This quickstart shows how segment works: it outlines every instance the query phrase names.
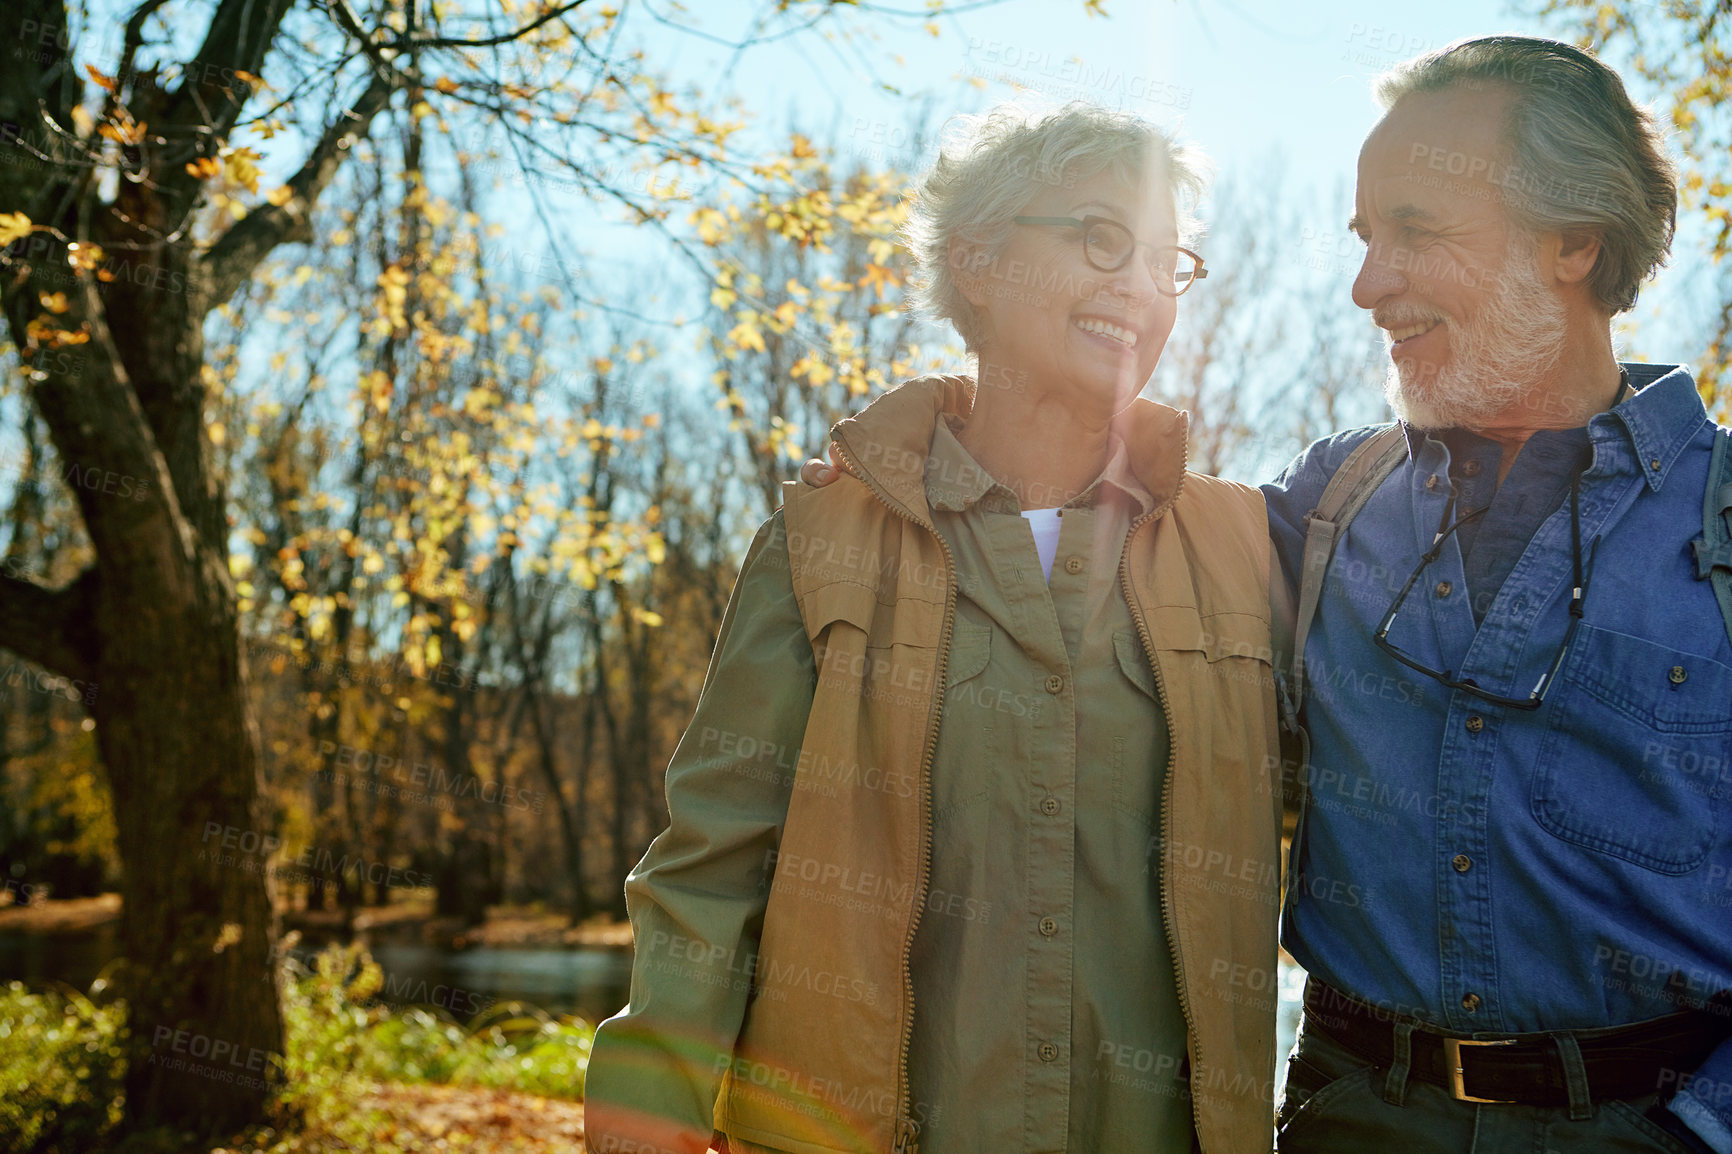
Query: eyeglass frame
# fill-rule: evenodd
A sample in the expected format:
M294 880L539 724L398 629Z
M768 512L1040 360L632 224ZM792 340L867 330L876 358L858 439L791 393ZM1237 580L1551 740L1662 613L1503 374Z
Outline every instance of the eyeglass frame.
M1571 478L1571 526L1573 573L1574 580L1569 608L1570 620L1556 656L1526 698L1515 698L1494 694L1482 689L1471 679L1454 679L1448 670L1438 671L1423 665L1397 648L1387 637L1400 608L1425 568L1440 556L1444 541L1462 525L1485 513L1489 505L1463 515L1446 526L1455 503L1453 492L1445 506L1432 547L1423 556L1373 633L1374 644L1407 667L1432 678L1451 690L1460 691L1494 704L1525 711L1538 710L1561 668L1582 620L1586 588L1592 572L1598 537L1590 544L1588 565L1584 574L1581 551L1579 502L1580 472Z
M1128 265L1139 246L1159 251L1173 251L1185 254L1195 262L1195 268L1183 287L1171 292L1161 287L1159 277L1155 278L1157 291L1174 298L1181 296L1198 281L1206 278L1208 273L1203 256L1183 246L1177 245L1149 245L1137 239L1134 233L1122 223L1111 218L1089 215L1082 218L1047 216L1017 216L1012 219L1015 224L1071 227L1083 233L1083 256L1093 269L1103 272L1117 272ZM1124 260L1110 267L1099 264L1090 255L1086 238L1089 230L1102 225L1109 226L1122 232L1131 240Z

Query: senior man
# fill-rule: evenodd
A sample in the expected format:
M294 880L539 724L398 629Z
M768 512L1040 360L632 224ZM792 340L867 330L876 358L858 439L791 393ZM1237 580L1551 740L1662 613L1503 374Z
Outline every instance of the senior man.
M1401 424L1350 432L1313 444L1266 491L1273 538L1290 582L1301 587L1310 535L1315 605L1300 603L1311 770L1291 857L1282 941L1311 975L1279 1120L1282 1152L1732 1151L1732 1024L1726 1002L1732 967L1732 643L1698 556L1715 429L1688 372L1674 365L1619 364L1609 327L1668 251L1675 220L1676 183L1652 118L1632 104L1616 74L1588 54L1549 40L1500 35L1459 43L1404 64L1378 83L1386 114L1362 146L1352 229L1367 246L1352 297L1387 334L1392 365L1385 390ZM1323 492L1359 446L1362 507L1345 516Z

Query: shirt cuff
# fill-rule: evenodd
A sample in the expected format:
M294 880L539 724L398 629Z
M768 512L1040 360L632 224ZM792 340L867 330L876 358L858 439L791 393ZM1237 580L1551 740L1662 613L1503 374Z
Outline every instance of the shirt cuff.
M1713 1110L1696 1098L1686 1093L1674 1097L1668 1105L1671 1111L1692 1129L1715 1154L1732 1154L1732 1130Z

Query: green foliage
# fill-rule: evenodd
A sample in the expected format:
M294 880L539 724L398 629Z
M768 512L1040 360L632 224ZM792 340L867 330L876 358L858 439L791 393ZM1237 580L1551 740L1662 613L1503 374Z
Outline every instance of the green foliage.
M383 983L382 971L362 947L332 947L318 956L311 973L295 965L301 976L286 986L286 1009L290 1052L286 1068L291 1094L310 1093L316 1088L389 1081L469 1085L580 1100L594 1030L589 1024L575 1017L555 1017L517 1002L496 1005L464 1027L441 1012L420 1008L394 1010L371 1002Z
M82 1150L119 1120L121 1080L124 1068L122 1041L124 1006L117 1002L101 1003L75 991L34 993L16 981L0 989L0 1150L21 1151L36 1149ZM101 982L92 991L100 996Z
M580 1101L594 1029L580 1018L552 1016L516 1002L495 1006L466 1025L424 1008L392 1009L373 1000L384 982L381 969L361 946L331 947L316 957L312 970L290 961L284 989L288 1047L284 1084L272 1109L274 1124L249 1131L226 1148L237 1153L285 1154L333 1148L363 1149L380 1154L408 1154L396 1140L396 1125L366 1101L382 1083L432 1083L503 1089ZM0 989L0 1148L11 1152L96 1150L122 1116L124 1002L100 1000L100 981L89 996L72 991L30 992L19 982ZM149 1147L149 1136L135 1135L129 1141Z

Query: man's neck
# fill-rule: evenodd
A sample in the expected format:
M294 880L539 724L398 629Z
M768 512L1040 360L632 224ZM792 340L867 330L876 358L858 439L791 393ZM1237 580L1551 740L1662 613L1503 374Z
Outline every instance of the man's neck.
M1573 343L1571 347L1581 351L1574 357L1567 355L1511 407L1480 424L1467 426L1468 430L1501 445L1498 482L1504 480L1525 443L1540 430L1577 428L1618 402L1622 389L1622 370L1612 348L1608 330L1602 339L1589 344Z

